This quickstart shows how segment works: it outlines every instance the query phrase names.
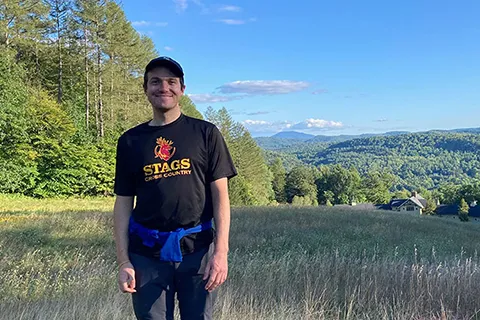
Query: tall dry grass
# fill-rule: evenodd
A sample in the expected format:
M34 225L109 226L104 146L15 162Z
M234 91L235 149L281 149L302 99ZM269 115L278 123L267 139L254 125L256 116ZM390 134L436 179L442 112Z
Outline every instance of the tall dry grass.
M362 212L332 208L233 208L232 220L229 280L220 289L215 311L216 319L399 319L480 319L480 275L478 251L480 244L478 240L479 225L449 221L433 217L412 217L389 212ZM0 201L0 319L134 319L129 296L118 292L116 288L110 200L96 200L96 205L86 200L57 200L53 205L47 201L26 199L26 201Z

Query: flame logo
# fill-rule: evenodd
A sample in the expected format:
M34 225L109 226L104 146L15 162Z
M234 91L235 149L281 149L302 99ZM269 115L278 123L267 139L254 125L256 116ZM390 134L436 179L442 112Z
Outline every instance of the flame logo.
M165 139L161 137L156 140L157 145L156 145L154 150L155 158L159 158L165 161L168 161L174 154L176 150L176 148L172 146L173 142Z

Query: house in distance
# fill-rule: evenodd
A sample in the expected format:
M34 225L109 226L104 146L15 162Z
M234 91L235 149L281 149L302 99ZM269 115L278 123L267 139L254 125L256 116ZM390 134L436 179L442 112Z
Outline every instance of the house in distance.
M426 199L424 198L415 191L413 191L410 198L404 199L392 199L386 207L386 209L394 211L403 212L415 213L422 214L424 209L428 205Z

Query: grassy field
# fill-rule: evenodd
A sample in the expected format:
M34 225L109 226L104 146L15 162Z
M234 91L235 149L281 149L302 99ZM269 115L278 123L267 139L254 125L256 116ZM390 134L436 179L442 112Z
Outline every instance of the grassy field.
M232 214L231 247L229 280L220 288L216 309L216 319L370 319L374 320L449 319L480 319L480 260L477 254L480 248L480 225L425 216L414 216L382 211L366 212L338 208L264 207L260 208L234 208ZM36 200L20 197L0 196L0 319L73 319L134 319L129 296L117 290L111 210L114 204L111 199Z

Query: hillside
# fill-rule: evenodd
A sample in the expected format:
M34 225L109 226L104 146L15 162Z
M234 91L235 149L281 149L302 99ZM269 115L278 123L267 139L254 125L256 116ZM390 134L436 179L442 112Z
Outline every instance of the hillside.
M354 166L362 173L372 170L380 170L385 169L398 176L397 187L420 187L431 188L446 182L461 183L474 178L480 178L480 134L432 131L421 133L412 133L394 136L380 136L365 138L360 138L339 142L318 144L310 142L293 145L288 148L281 148L273 154L280 156L284 154L294 155L305 164L317 165L340 164L346 167Z
M473 319L478 307L480 275L478 271L480 242L471 240L478 237L479 225L429 216L410 215L384 211L367 211L342 207L233 207L229 260L229 279L222 287L218 302L218 320L275 319L289 320L306 319L335 319L322 314L334 314L352 304L351 319L432 319L431 315L439 310L447 310L453 316L447 319ZM5 197L0 194L0 262L0 291L0 320L21 319L37 319L40 313L44 319L78 320L95 319L135 319L127 297L114 286L118 268L115 262L114 244L111 234L111 199L61 199L43 200L21 197Z

